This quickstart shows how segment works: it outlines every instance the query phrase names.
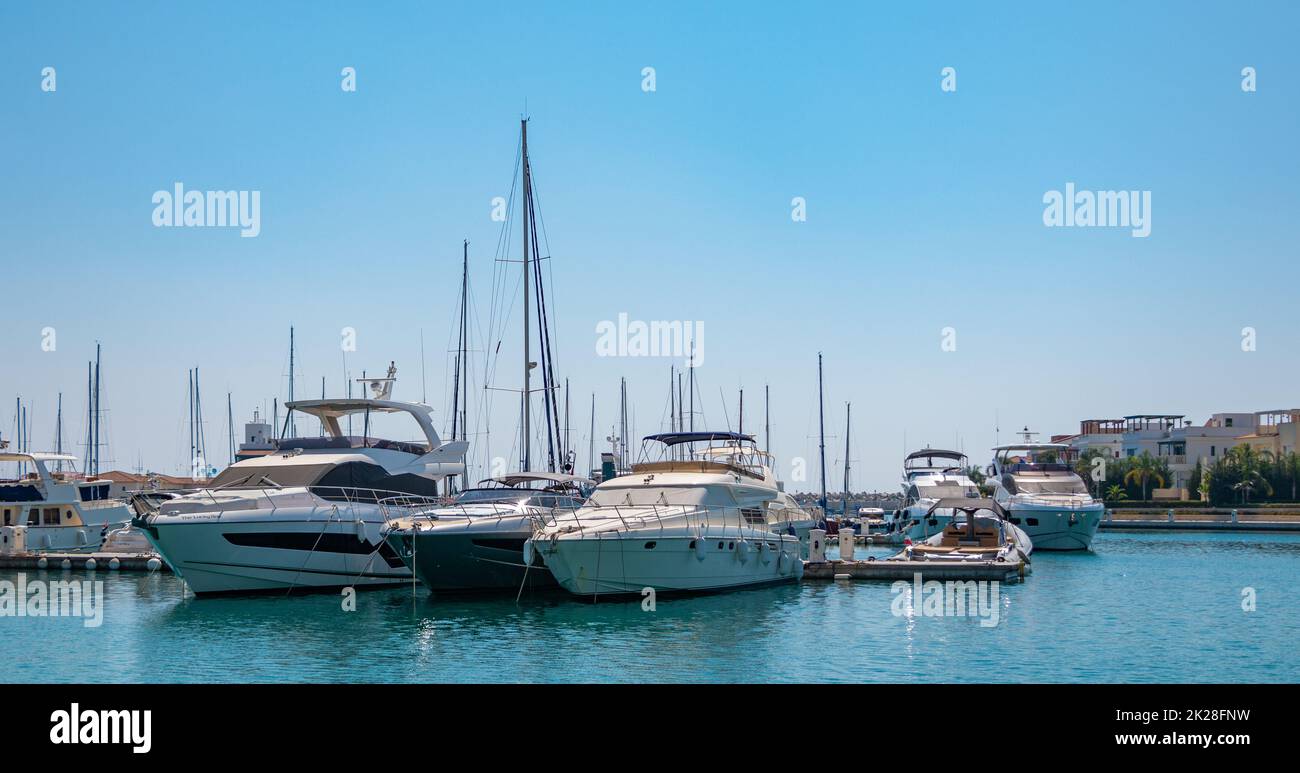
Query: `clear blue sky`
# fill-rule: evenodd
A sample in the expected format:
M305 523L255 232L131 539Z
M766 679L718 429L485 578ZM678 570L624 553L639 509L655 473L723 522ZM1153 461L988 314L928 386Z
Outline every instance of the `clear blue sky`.
M903 9L862 4L503 4L446 5L170 4L5 4L0 11L0 249L5 302L0 319L0 433L11 436L15 396L31 404L35 447L52 446L56 393L64 391L70 443L83 431L85 364L102 341L113 466L176 472L186 459L186 369L201 367L210 458L225 463L225 393L232 392L236 424L286 390L288 326L297 327L303 391L342 390L341 326L358 329L353 376L399 362L398 398L420 399L420 331L426 336L428 399L446 419L447 362L463 237L471 240L477 307L486 328L499 225L489 220L491 197L508 194L521 112L531 114L530 141L550 251L559 375L572 379L579 464L585 464L589 396L595 391L600 438L616 420L618 377L627 376L639 435L665 426L669 359L597 358L594 328L601 319L700 320L705 326L701 424L725 425L721 389L734 425L737 389L747 389L747 429L755 428L764 384L772 386L773 450L783 459L816 456L816 352L826 353L828 463L842 465L844 402L853 401L854 486L893 489L904 446L962 444L976 462L986 462L996 427L1069 433L1081 418L1172 411L1202 421L1213 411L1293 407L1300 378L1297 239L1300 115L1299 11L1292 4L921 4ZM232 229L154 228L151 195L180 181L190 188L261 191L261 236L245 239ZM1125 229L1044 228L1042 195L1065 187L1152 191L1152 235L1137 240ZM476 456L511 457L515 413L501 396ZM514 339L504 340L498 387L518 388ZM793 196L807 198L808 222L790 220ZM940 329L957 329L957 352L940 351ZM357 68L357 92L340 90L342 67ZM957 68L957 92L941 91L941 68ZM1258 91L1243 93L1241 69L1256 67ZM57 351L41 351L41 328L57 329ZM1257 329L1257 351L1241 351L1242 327ZM57 92L40 90L45 66L57 68ZM657 91L643 93L641 69L656 67Z

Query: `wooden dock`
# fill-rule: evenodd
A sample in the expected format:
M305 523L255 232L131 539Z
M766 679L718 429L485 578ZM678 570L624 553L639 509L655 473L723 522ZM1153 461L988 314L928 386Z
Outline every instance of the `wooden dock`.
M130 554L108 553L87 553L24 552L0 554L0 569L33 570L48 570L155 572L171 573L169 566L154 553L134 553Z
M1300 532L1300 513L1287 510L1268 508L1241 508L1237 509L1177 507L1163 510L1151 508L1115 508L1108 511L1100 524L1101 530L1205 531L1270 533Z
M839 579L877 581L913 580L918 573L923 580L959 581L974 580L1013 582L1019 581L1030 568L1022 562L1014 563L986 561L908 561L880 560L872 561L858 560L852 561L829 560L821 562L804 562L803 580L834 580Z

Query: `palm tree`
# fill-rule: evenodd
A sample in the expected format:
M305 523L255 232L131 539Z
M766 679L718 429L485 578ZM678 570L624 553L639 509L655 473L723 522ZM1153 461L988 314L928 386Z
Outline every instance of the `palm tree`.
M1264 491L1266 496L1273 495L1273 488L1263 473L1263 467L1274 458L1270 451L1258 451L1248 443L1230 448L1226 455L1229 464L1237 470L1240 480L1233 486L1234 490L1242 491L1242 504L1247 504L1251 493L1258 489Z
M1133 480L1138 481L1142 487L1144 501L1148 499L1147 494L1147 488L1149 481L1153 478L1158 481L1159 487L1164 488L1165 480L1160 471L1161 466L1158 460L1147 451L1143 451L1141 455L1133 460L1133 466L1124 477L1124 483L1126 484Z
M1105 499L1115 501L1127 499L1127 494L1123 487L1117 484L1113 484L1107 489Z

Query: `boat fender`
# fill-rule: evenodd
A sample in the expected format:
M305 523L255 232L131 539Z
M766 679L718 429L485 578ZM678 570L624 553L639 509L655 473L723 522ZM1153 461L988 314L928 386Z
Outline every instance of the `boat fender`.
M78 544L83 546L88 544L88 538L86 532L83 530L78 530L77 535L77 540Z
M789 554L782 550L778 559L778 570L780 574L788 574L791 568L790 563Z
M120 566L120 562L118 558L114 557L110 559L108 566L110 570L117 570Z
M794 561L794 575L796 579L802 579L804 572L804 566L802 560L796 558Z
M38 560L37 565L39 569L46 569L48 565L48 559L45 557L40 557Z
M737 554L742 564L747 563L751 549L749 541L741 539L737 546Z
M531 539L524 541L522 552L523 561L526 566L531 566L534 562L534 548L533 541Z
M759 543L759 556L762 563L766 565L771 562L771 557L772 549L765 540Z
M61 569L66 570L70 570L72 565L70 559L63 559L61 563Z
M695 553L697 560L702 561L706 558L706 548L704 539L697 536L694 542Z
M94 571L97 566L97 561L92 557L87 559L84 565L84 568L89 571Z
M156 557L151 557L146 563L146 568L151 572L156 572L161 568L162 564L161 560Z

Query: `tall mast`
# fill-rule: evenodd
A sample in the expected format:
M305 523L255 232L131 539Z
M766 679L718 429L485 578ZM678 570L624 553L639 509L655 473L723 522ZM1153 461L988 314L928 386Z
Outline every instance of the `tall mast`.
M93 395L93 363L88 362L86 430L86 440L85 444L86 454L82 472L89 476L92 462L93 434L93 416L94 412Z
M98 477L100 466L100 397L101 393L100 366L100 344L96 345L96 357L94 371L94 419L93 423L94 429L94 444L92 457L93 461L93 476Z
M290 332L289 375L288 388L288 397L290 403L294 401L294 378L295 362L294 327L291 325ZM289 411L290 415L286 417L290 419L290 437L297 437L296 424L291 417L292 411Z
M739 408L738 431L739 433L743 434L744 430L744 426L743 422L744 418L744 393L743 388L739 390Z
M460 422L461 440L467 440L468 372L468 332L467 315L468 293L468 240L464 240L463 249L462 296L460 325L461 331L460 362L459 367L463 384L461 404L461 418ZM453 440L457 439L453 433Z
M689 407L689 430L693 433L695 429L694 422L695 415L694 406L695 387L694 366L694 339L691 343L692 351L691 359L688 363L688 385Z
M530 359L530 290L529 277L531 270L529 247L529 214L528 199L530 182L527 149L527 119L521 119L521 181L522 195L521 199L523 254L523 348L524 364L522 402L522 450L521 471L530 471L530 417L529 413L531 364Z
M848 515L848 504L850 488L850 471L851 467L850 456L851 403L846 403L846 425L845 448L844 487L844 498L843 502L844 514Z
M770 426L770 385L765 385L765 450L771 455Z
M620 450L620 471L627 469L628 416L626 382L626 378L621 378L620 393L620 435L621 439Z
M56 420L56 453L62 455L63 451L62 424L62 393L58 392L58 398ZM57 470L62 471L64 462L60 459L57 463Z
M569 456L577 456L572 454L570 436L570 387L569 380L566 376L565 385L565 402L563 442L563 446L561 454L562 466L573 467L573 461ZM572 474L574 470L570 469L567 471Z
M588 475L594 468L594 450L595 404L595 394L593 391L591 402L591 415L589 441L589 454Z
M822 355L819 351L818 361L819 407L819 431L820 471L821 494L819 503L824 513L827 508L826 475L825 468L825 445L824 422L823 381Z
M228 392L228 466L234 464L235 446L233 427L233 412L231 394L232 393Z

